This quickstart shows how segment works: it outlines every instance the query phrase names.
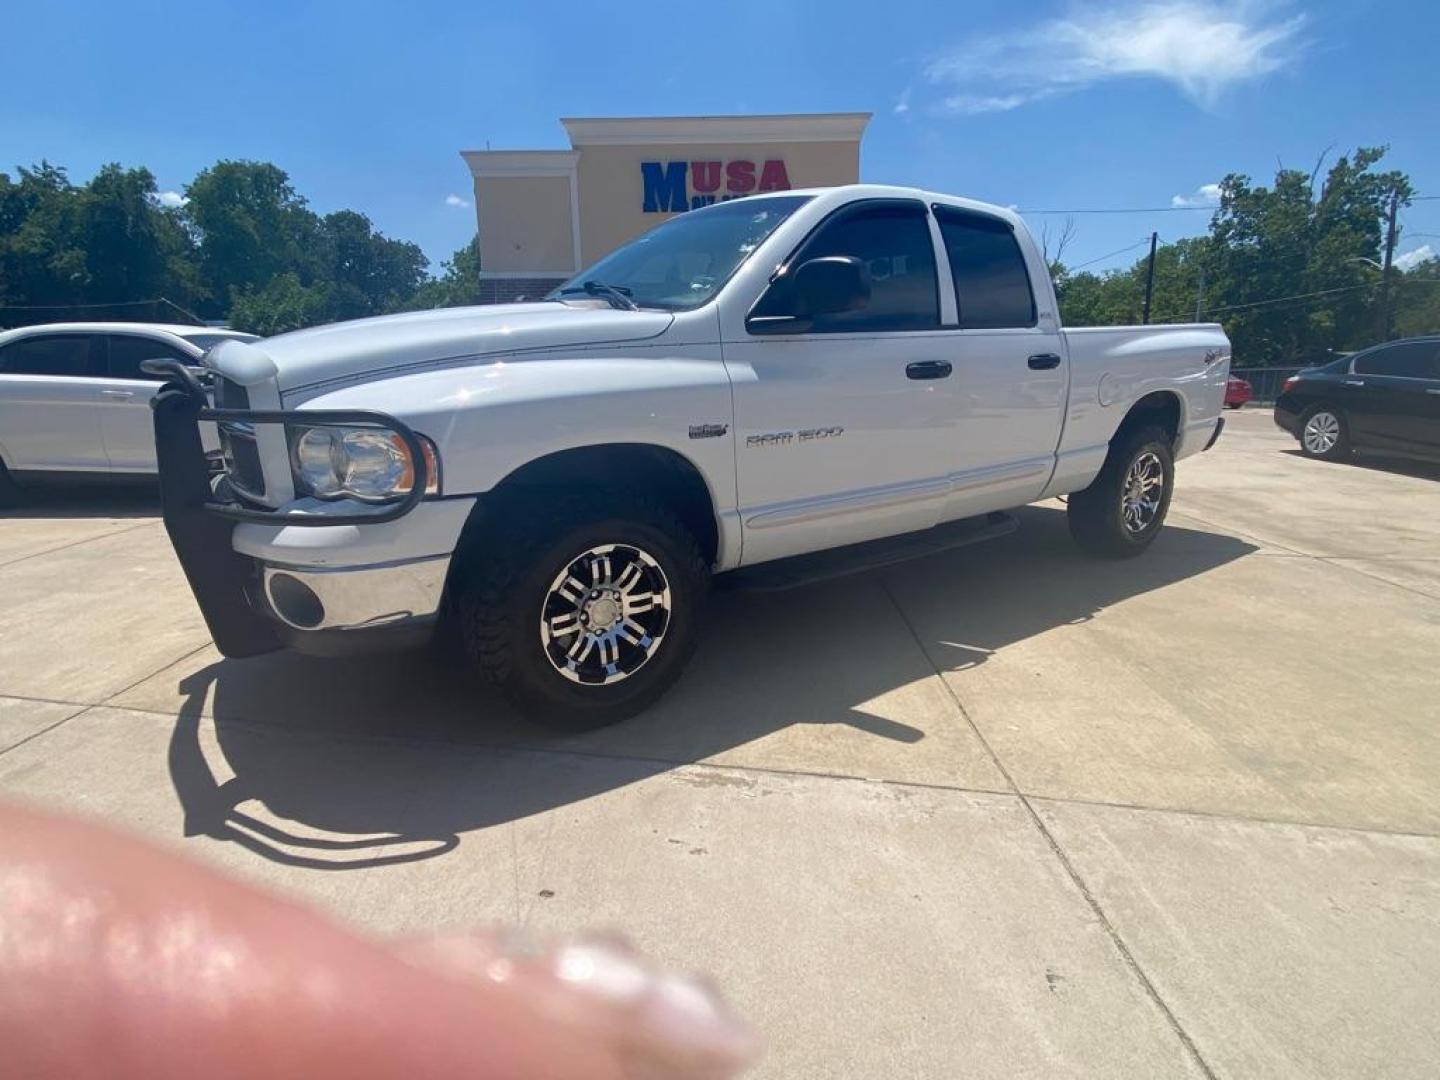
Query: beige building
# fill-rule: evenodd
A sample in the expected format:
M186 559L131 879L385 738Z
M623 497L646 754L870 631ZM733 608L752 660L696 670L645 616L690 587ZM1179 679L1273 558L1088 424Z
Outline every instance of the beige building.
M512 151L461 151L473 177L485 300L492 302L538 296L609 251L673 215L714 202L760 192L851 183L858 181L860 140L870 117L869 112L753 116L561 119L571 142L570 150Z

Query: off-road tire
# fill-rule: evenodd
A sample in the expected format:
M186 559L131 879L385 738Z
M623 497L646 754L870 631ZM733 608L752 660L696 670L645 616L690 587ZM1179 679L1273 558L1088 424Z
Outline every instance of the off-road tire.
M499 685L527 716L550 727L573 731L604 727L631 717L658 700L677 679L695 649L710 582L709 567L694 536L668 507L637 493L604 491L572 492L538 489L498 496L486 510L485 519L457 556L462 562L452 580L461 648L485 679ZM653 655L622 681L605 685L581 685L562 676L547 657L539 630L543 606L555 576L583 552L602 544L634 545L658 562L669 584L672 599L665 631Z
M1067 506L1068 523L1073 538L1086 553L1105 558L1124 558L1139 555L1151 544L1163 525L1170 501L1174 482L1174 463L1171 439L1159 426L1135 429L1113 443L1099 475L1089 487L1070 496ZM1146 454L1153 454L1159 460L1163 476L1163 486L1157 511L1149 522L1137 532L1126 526L1124 512L1124 493L1131 467Z

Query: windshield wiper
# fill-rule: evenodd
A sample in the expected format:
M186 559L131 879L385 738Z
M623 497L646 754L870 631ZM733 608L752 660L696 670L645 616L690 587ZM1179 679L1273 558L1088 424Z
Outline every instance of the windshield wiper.
M587 279L582 285L569 287L559 291L558 296L581 293L606 299L613 307L621 310L638 311L639 307L631 298L632 291L629 287L618 286Z

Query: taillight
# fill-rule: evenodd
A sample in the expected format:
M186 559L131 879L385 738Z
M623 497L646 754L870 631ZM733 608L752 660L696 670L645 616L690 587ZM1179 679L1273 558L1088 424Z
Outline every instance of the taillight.
M1286 379L1283 384L1283 391L1288 391L1299 381L1299 377L1297 374Z

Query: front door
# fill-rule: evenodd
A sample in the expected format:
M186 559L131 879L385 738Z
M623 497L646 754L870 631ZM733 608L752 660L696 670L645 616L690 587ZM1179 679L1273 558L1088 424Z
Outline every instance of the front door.
M153 473L157 469L154 435L150 401L164 380L141 371L139 363L147 359L176 359L193 364L194 358L171 344L141 334L108 334L108 353L104 377L99 381L105 406L100 412L102 437L111 469L116 472Z
M955 413L952 334L941 327L935 247L927 209L916 200L878 199L849 204L825 220L786 263L792 268L818 256L855 256L868 268L871 284L870 301L858 310L822 315L787 328L779 318L768 324L753 322L723 342L724 359L733 384L739 509L743 526L743 561L749 564L810 550L853 543L930 526L941 520L947 500ZM767 320L786 307L788 277L781 277L761 297L753 313Z

